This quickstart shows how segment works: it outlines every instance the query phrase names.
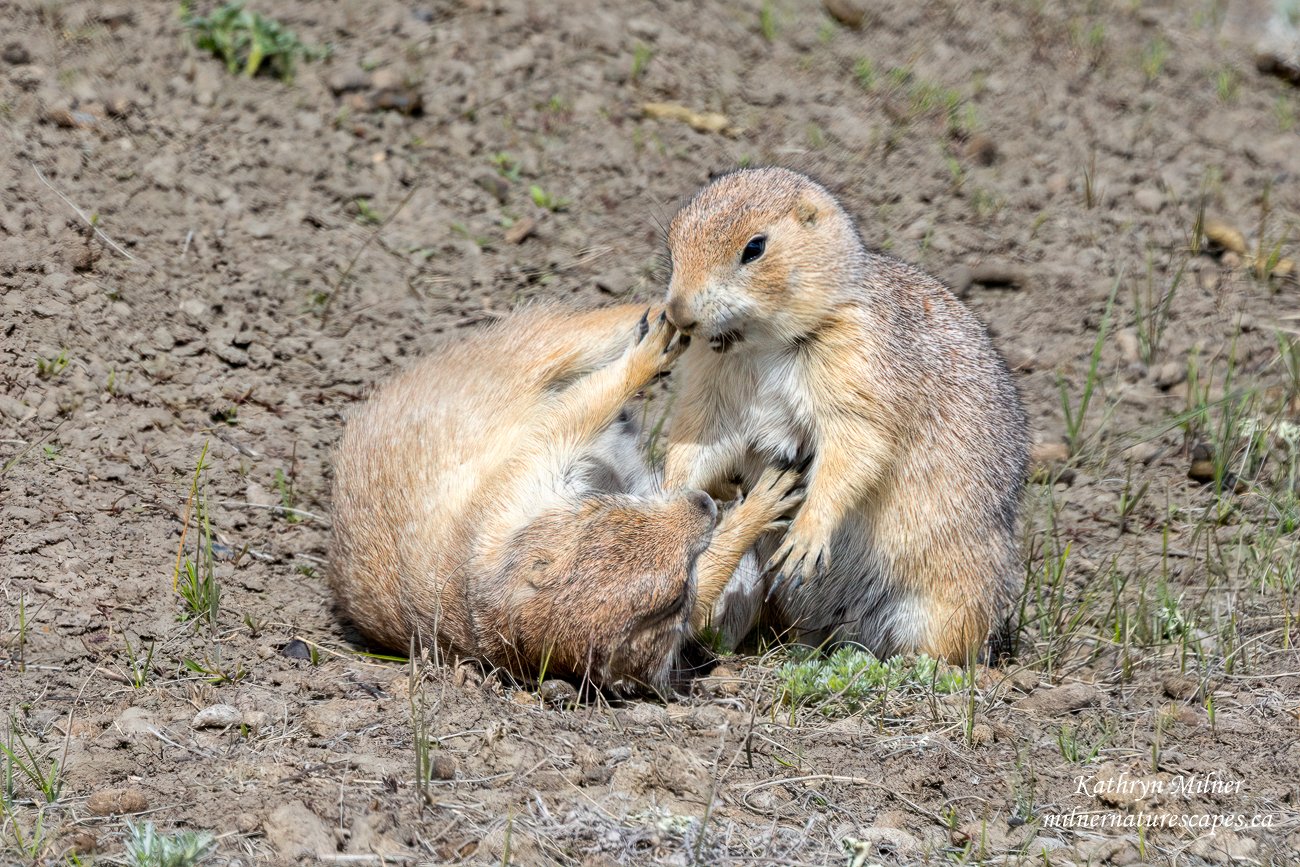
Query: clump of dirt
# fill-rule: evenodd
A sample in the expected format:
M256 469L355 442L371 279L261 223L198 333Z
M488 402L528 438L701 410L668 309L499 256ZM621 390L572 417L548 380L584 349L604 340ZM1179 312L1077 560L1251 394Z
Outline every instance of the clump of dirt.
M819 4L474 0L410 5L378 0L254 5L330 56L297 64L294 82L236 76L190 41L173 4L11 3L0 58L0 108L8 150L0 168L0 691L15 782L0 794L3 858L39 864L122 855L126 821L217 833L216 863L533 863L976 862L1021 856L1058 863L1289 863L1299 858L1296 622L1298 352L1295 339L1300 93L1283 78L1257 72L1250 42L1223 38L1218 4L1040 3ZM764 162L813 171L841 196L869 243L944 276L986 322L1016 373L1035 427L1038 480L1027 493L1026 592L1014 611L1016 659L951 693L910 685L846 711L842 701L781 702L783 651L732 660L674 700L543 704L531 690L453 660L371 658L332 613L322 576L329 524L329 452L347 412L374 385L432 345L535 297L595 304L662 294L661 228L680 200L719 170Z

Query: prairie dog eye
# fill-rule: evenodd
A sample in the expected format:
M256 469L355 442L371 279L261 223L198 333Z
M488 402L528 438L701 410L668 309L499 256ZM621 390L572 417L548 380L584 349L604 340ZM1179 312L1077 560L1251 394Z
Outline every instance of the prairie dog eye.
M748 241L741 254L740 261L742 265L751 263L759 258L764 254L766 245L766 236L761 234L755 236Z

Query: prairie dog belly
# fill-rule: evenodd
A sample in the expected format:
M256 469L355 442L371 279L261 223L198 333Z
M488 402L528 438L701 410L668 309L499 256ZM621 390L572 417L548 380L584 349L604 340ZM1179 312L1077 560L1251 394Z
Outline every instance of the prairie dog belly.
M815 450L814 414L809 397L809 390L788 354L765 353L747 362L754 368L754 392L745 404L740 421L741 429L752 433L749 448L765 462L791 466L801 457Z

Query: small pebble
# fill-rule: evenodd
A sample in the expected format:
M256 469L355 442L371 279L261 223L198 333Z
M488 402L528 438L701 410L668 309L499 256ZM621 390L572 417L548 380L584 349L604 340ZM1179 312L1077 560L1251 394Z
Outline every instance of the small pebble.
M567 681L559 679L549 679L542 682L539 689L540 698L546 704L559 706L572 705L578 701L578 693L575 687Z
M1164 196L1157 190L1150 188L1144 188L1137 191L1134 195L1134 200L1138 207L1145 212L1155 214L1163 209L1165 202Z
M241 716L241 724L251 732L258 732L270 724L271 718L269 714L263 711L252 710L243 712Z
M1025 269L1015 264L995 261L986 261L974 266L970 270L971 283L992 287L1002 287L1016 289L1024 289L1029 282L1029 275Z
M981 166L992 166L998 157L998 149L994 140L987 135L975 135L966 143L965 152L968 159Z
M87 810L93 815L100 816L130 814L142 812L149 807L148 799L141 789L133 787L100 790L92 794L86 801Z
M826 12L835 20L847 28L855 30L862 28L865 18L865 8L859 0L823 0L823 6Z
M1140 362L1141 358L1139 337L1133 328L1125 328L1116 332L1115 339L1123 359L1130 364Z
M1221 220L1211 218L1204 221L1202 231L1204 236L1211 246L1239 256L1247 252L1247 245L1244 235L1238 230Z
M430 766L430 774L433 779L440 780L455 780L457 773L457 763L454 757L440 753L433 756Z
M1142 442L1125 449L1124 456L1127 460L1144 465L1149 465L1164 451L1158 444L1151 442Z
M1044 716L1054 716L1098 705L1102 699L1102 691L1090 684L1077 682L1062 685L1052 689L1040 689L1028 696L1015 702L1014 707Z
M9 42L4 48L0 55L6 63L13 65L23 65L30 62L30 54L27 48L19 42Z
M537 225L537 221L531 217L526 216L517 220L504 234L505 240L509 243L517 245L522 243L534 234Z
M1164 692L1170 698L1181 700L1190 700L1196 698L1201 690L1201 684L1199 678L1181 674L1171 674L1163 677L1162 684Z
M240 724L243 718L242 713L236 708L227 704L216 704L200 710L193 719L192 726L197 729L214 728L224 728Z
M297 659L311 659L311 649L304 641L295 638L288 642L280 651L281 655L288 658Z
M1185 381L1187 377L1187 365L1174 361L1167 361L1154 368L1151 372L1151 378L1156 386L1162 390L1166 390Z

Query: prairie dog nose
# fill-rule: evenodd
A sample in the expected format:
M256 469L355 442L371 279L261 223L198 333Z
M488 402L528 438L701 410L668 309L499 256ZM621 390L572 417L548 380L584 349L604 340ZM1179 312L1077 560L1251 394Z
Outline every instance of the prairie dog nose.
M699 323L690 314L682 298L671 298L667 306L667 317L670 323L681 332L688 333Z
M708 515L711 520L715 520L717 515L717 507L715 502L711 496L703 491L697 490L688 492L685 496L687 500L700 511Z

